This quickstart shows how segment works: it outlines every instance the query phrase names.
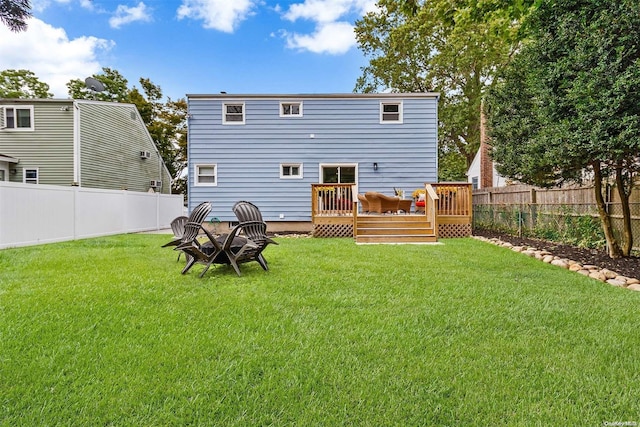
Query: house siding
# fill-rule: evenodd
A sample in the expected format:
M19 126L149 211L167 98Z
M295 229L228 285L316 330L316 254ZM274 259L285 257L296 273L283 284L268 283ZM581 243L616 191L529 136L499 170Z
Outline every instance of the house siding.
M22 107L27 106L34 106L33 115L34 131L18 131L3 129L0 133L0 152L20 160L18 163L11 166L17 173L9 175L12 182L23 182L23 169L38 168L39 184L64 185L71 185L73 181L73 108L71 101L49 102L43 103L26 101L18 103L7 100L2 100L1 107L12 106ZM0 110L0 115L4 116L4 112Z
M231 208L236 201L246 199L258 204L266 221L281 221L280 214L284 215L284 221L311 221L311 184L320 182L320 164L356 164L358 192L379 191L391 195L394 187L402 188L408 193L428 182L437 181L437 94L383 95L306 96L302 95L238 96L188 95L190 117L188 153L189 159L189 200L190 208L205 200L213 201L213 215L223 221L234 221ZM222 124L222 104L242 101L245 106L245 125ZM380 101L390 102L396 101L403 103L403 123L380 124ZM194 186L196 164L217 164L217 187ZM280 101L301 101L303 105L303 117L279 117ZM303 163L303 179L280 179L280 163ZM378 171L373 170L373 162L378 163Z
M80 182L83 187L114 189L145 192L149 190L151 180L162 180L162 193L170 193L170 178L160 156L139 115L135 106L128 104L106 104L86 102L78 102L80 130ZM152 156L148 159L140 159L140 151L149 151Z

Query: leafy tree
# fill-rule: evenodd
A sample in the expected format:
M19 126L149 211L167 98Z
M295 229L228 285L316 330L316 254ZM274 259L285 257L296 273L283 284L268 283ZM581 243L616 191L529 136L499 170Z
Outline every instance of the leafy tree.
M100 92L96 92L86 87L85 82L79 79L73 79L66 84L68 91L70 97L74 99L88 99L113 102L129 102L128 95L130 91L128 88L128 80L117 71L107 67L102 67L102 74L94 74L92 77L99 81L105 86L105 90Z
M438 157L438 181L441 182L446 181L450 182L455 181L466 181L466 172L468 168L464 158L454 151L449 150L448 147L444 146L439 150Z
M542 0L538 10L530 16L527 26L532 37L531 41L503 73L487 98L488 115L492 137L493 155L500 173L523 182L544 186L551 186L567 181L579 181L589 172L593 177L596 200L610 256L614 258L631 254L632 238L629 197L640 163L640 64L640 4L635 0L621 0L617 2L603 2L599 0ZM607 181L615 183L621 199L624 227L622 247L614 234L603 192Z
M104 101L130 103L136 106L146 127L171 175L174 179L172 190L177 193L184 193L186 189L186 181L180 177L186 165L186 142L187 128L186 124L187 108L186 100L182 99L174 101L169 98L166 103L162 102L163 94L160 86L156 85L147 78L140 78L139 81L142 92L136 87L129 88L127 80L118 71L103 67L103 73L91 76L104 84L105 90L101 92L94 92L87 88L84 81L77 79L68 82L69 94L73 99L92 99Z
M12 32L18 32L26 30L27 26L26 20L31 16L31 6L29 0L0 0L0 21L9 28Z
M187 194L187 180L182 175L187 166L187 104L186 99L182 98L175 101L169 98L159 113L158 122L163 124L160 126L163 144L171 154L171 165L169 168L174 177L174 182L173 189L175 193Z
M522 19L529 11L533 0L379 0L379 10L369 13L356 23L356 34L359 46L369 61L356 85L356 91L373 92L390 89L401 92L416 92L435 91L441 94L439 109L440 126L439 134L441 158L448 159L455 155L461 156L468 168L479 146L480 134L480 111L481 99L496 70L505 65L519 46L520 35L518 31ZM464 178L464 171L459 168L460 162L453 162L457 167L439 173L459 180Z
M49 85L40 81L36 75L31 71L22 69L18 70L8 69L0 72L0 98L52 98L53 94L49 92Z

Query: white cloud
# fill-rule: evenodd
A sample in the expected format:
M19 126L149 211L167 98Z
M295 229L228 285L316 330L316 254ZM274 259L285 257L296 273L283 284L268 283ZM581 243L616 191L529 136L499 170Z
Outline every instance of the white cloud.
M332 22L317 25L315 33L309 35L293 34L286 34L287 44L287 48L306 50L315 53L344 54L356 44L353 26L346 22Z
M70 40L64 30L60 28L55 28L35 18L31 18L28 22L28 29L24 32L15 33L8 30L5 25L0 25L0 54L2 69L26 69L31 71L43 82L49 84L50 90L56 98L68 98L66 83L72 79L82 79L101 70L101 66L96 57L99 51L106 51L113 47L115 42L90 36L85 36Z
M204 21L204 28L217 30L229 33L232 33L238 24L252 14L253 9L257 3L256 0L183 0L182 5L178 8L177 13L178 19L187 18Z
M41 12L43 11L52 5L52 3L56 4L69 5L73 0L32 0L31 2L32 10L35 12ZM95 5L93 0L77 0L82 8L90 10L95 10Z
M47 8L51 5L52 1L54 1L57 3L67 4L71 0L32 0L31 3L32 11L39 12L41 12Z
M95 10L95 5L93 1L94 0L80 0L80 3L81 7L82 7L89 10Z
M321 23L328 23L336 21L348 14L352 13L361 16L375 8L376 0L306 0L302 3L292 4L284 15L284 18L293 21L300 19L305 19Z
M151 21L150 11L144 3L140 2L136 7L130 7L123 5L118 5L114 16L109 19L109 23L111 27L117 29L126 24L139 21L147 22Z
M306 0L302 3L292 4L282 17L292 22L302 19L315 22L316 26L312 34L301 34L284 32L288 48L304 50L316 53L343 54L356 45L354 26L345 20L350 16L356 16L360 17L376 8L376 0Z

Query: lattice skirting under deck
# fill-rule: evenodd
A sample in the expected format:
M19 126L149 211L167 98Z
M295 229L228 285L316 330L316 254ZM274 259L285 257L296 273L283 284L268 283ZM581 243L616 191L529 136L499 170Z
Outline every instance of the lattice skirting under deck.
M438 224L438 238L447 238L468 237L471 235L472 229L471 224Z
M333 237L353 237L353 224L315 224L313 230L313 237L322 237L326 238Z

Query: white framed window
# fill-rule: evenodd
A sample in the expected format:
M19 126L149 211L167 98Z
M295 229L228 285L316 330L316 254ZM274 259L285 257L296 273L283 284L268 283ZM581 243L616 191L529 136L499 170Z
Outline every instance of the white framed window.
M33 106L22 106L20 107L4 107L3 110L4 118L4 124L3 128L9 130L32 131L34 130L33 110Z
M194 186L217 186L217 164L201 164L199 165L195 165L195 179Z
M402 123L403 119L403 106L402 102L380 102L380 123Z
M300 102L285 101L287 102L280 102L280 117L303 117L303 104L300 100Z
M223 114L223 124L245 124L245 103L224 103L222 112Z
M38 168L23 168L23 183L32 184L38 184L39 182L39 173Z
M303 163L282 163L280 166L280 179L303 179Z

